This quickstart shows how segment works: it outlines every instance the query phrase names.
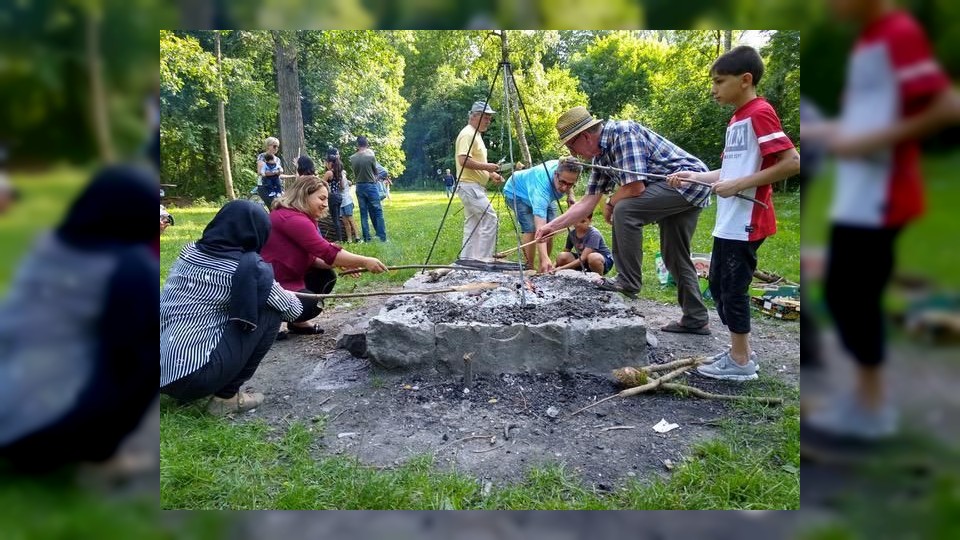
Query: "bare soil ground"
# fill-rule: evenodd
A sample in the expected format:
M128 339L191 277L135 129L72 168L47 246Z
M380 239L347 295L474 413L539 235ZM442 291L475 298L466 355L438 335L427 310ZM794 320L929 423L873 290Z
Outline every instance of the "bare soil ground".
M370 299L331 306L317 319L327 331L321 336L294 336L276 343L246 388L267 394L265 405L240 420L259 418L282 429L292 422L316 423L326 418L320 452L356 456L362 463L390 468L412 457L432 453L439 467L460 471L496 485L517 482L531 466L557 462L599 490L611 490L630 477L645 479L669 474L663 460L678 462L688 455L692 444L715 436L714 420L731 415L730 406L723 402L661 394L616 399L573 417L569 413L619 390L610 379L581 374L535 373L476 377L467 393L460 379L433 373L386 373L334 346L340 329L375 314L384 302ZM680 316L679 307L643 300L627 302L644 315L657 345L649 348L649 362L660 363L675 359L714 354L728 346L727 332L713 313L711 336L663 333L658 328ZM799 323L755 319L753 344L760 358L762 371L795 386L799 384ZM688 374L683 382L717 393L740 393L744 386ZM670 433L658 434L651 427L662 419L681 425ZM624 365L641 363L624 357Z

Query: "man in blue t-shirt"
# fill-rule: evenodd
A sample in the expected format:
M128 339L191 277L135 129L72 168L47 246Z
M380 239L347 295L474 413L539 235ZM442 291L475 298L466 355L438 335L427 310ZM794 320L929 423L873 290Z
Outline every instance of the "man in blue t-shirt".
M505 184L503 192L504 199L520 224L522 243L532 242L536 230L556 218L559 213L558 199L563 194L569 198L582 170L582 165L574 158L560 160L552 160L515 173ZM547 273L553 270L553 264L550 257L553 242L549 242L523 247L523 254L527 269L533 269L535 250L539 255L538 272Z

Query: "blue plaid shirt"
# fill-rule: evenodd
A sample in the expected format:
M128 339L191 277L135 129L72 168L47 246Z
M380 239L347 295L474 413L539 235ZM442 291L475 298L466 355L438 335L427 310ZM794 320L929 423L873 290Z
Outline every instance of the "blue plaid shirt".
M667 175L680 171L708 172L708 168L703 162L660 135L636 122L630 121L607 121L601 130L600 145L601 153L593 159L592 164L646 173ZM637 181L647 182L660 180L648 180L636 175L598 170L594 169L586 188L586 194L611 193L616 186L628 184ZM676 190L694 206L705 207L709 205L711 191L709 187L691 183Z

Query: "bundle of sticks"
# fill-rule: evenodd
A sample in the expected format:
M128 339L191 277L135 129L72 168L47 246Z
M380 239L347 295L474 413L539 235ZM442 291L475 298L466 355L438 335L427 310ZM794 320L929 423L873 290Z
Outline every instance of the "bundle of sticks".
M682 375L691 368L707 362L706 357L696 357L660 364L650 365L638 368L631 367L614 370L614 376L621 384L629 387L622 391L597 401L572 413L571 417L607 401L619 397L628 397L659 389L671 390L686 395L691 395L702 398L711 399L747 401L755 401L768 404L782 404L783 398L775 397L716 394L683 384L668 382ZM665 371L664 375L655 375Z

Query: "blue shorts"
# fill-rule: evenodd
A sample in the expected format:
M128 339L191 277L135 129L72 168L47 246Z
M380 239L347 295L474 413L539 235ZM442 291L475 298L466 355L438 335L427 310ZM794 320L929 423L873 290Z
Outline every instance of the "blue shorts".
M605 275L612 269L614 265L614 261L611 255L604 255L604 260L603 275ZM573 254L574 258L579 260L581 254L574 252L570 254Z
M353 216L354 208L354 203L351 203L345 206L341 206L341 215L343 216L347 216L351 217Z
M516 207L516 217L519 222L522 233L534 233L536 229L534 222L533 208L521 200L512 198L504 198L505 202L512 213ZM548 207L547 212L547 222L554 220L559 213L557 201L553 201Z

